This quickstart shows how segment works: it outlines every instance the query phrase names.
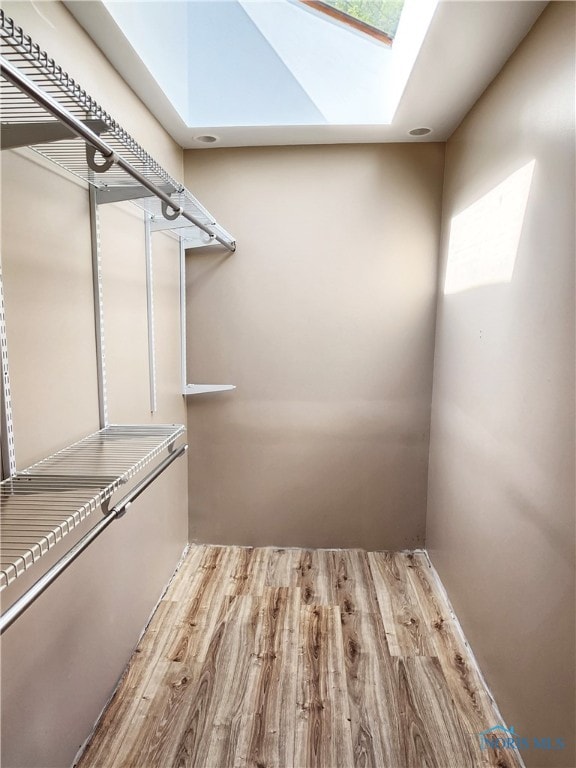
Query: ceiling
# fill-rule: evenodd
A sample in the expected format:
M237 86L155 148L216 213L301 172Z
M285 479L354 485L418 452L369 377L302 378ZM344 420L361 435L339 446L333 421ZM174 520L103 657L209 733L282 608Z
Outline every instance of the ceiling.
M533 25L547 3L528 0L407 0L392 48L326 18L295 0L134 0L128 3L114 0L68 0L67 7L168 132L184 148L377 142L442 141L448 138ZM413 137L408 131L422 126L432 130L427 136ZM197 137L214 136L218 141L206 144Z

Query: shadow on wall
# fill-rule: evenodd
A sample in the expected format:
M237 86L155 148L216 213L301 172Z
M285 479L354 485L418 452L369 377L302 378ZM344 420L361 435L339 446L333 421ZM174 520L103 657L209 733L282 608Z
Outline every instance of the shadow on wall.
M191 487L196 488L191 503L192 537L202 541L209 536L218 543L226 543L233 525L235 540L244 545L270 545L297 546L304 540L307 546L352 546L388 548L423 545L422 508L418 501L424 491L425 474L407 477L406 465L425 465L427 453L416 428L407 430L405 413L414 409L414 402L393 401L375 408L374 403L269 402L254 402L236 393L233 399L193 403L189 409L189 427L197 439L191 446ZM233 510L233 520L223 514L220 510Z

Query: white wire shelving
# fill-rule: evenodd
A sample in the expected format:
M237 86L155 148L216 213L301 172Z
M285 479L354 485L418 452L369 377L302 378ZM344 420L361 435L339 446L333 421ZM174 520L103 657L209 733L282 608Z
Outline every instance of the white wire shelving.
M152 208L156 229L179 229L178 236L186 239L186 247L220 244L231 251L235 250L235 240L183 185L175 180L88 94L0 9L0 22L2 73L1 95L2 149L27 146L71 173L96 187L106 201L130 200L144 210Z
M95 433L16 474L0 483L0 592L30 568L93 512L100 508L108 512L106 505L113 493L165 451L172 450L175 443L185 432L184 425L111 425Z
M147 259L148 269L147 302L149 315L150 397L152 413L156 408L151 240L148 233L162 231L179 241L181 253L190 248L222 246L230 252L235 252L236 243L232 235L223 228L189 190L170 176L99 104L0 9L1 128L0 141L2 149L29 148L89 184L92 191L90 216L93 230L97 230L98 208L101 204L130 201L144 212L147 230ZM99 354L98 368L101 427L106 425L106 391L104 351L104 328L100 262L97 238L93 240L94 272L98 289L95 294L98 311L97 335ZM234 385L190 384L183 381L182 395L218 392L234 389ZM186 370L185 337L182 341L182 370ZM185 302L181 302L181 327L185 330ZM185 273L181 268L181 278L185 283Z

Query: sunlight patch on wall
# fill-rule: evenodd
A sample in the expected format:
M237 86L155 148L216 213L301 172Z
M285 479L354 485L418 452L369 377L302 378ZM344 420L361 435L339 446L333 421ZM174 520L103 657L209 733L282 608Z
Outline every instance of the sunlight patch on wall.
M535 164L534 159L516 171L474 203L453 218L451 222L447 269L444 288L444 294L453 294L477 287L510 282L512 278Z

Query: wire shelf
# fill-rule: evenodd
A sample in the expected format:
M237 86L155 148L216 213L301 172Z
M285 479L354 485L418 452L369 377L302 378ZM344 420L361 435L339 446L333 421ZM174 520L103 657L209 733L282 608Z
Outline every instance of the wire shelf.
M210 225L217 235L222 235L233 251L234 243L232 236L216 224L215 220L187 189L173 178L90 96L0 9L0 52L3 58L15 67L45 93L94 132L120 157L149 182L174 199L176 208L182 207L178 200L184 199L183 209L204 224ZM6 77L1 77L1 95L2 147L27 146L99 190L135 187L134 177L116 163L109 165L80 138L61 124L58 119ZM181 226L194 229L188 220L181 217ZM160 201L156 199L160 216ZM209 243L218 241L214 238L210 238ZM199 244L206 244L202 237Z
M0 548L0 592L28 569L85 519L91 513L102 506L116 490L167 449L186 431L183 425L111 425L16 474L0 484L0 521L2 532Z
M210 244L213 240L207 233L193 226L181 215L172 220L166 219L163 213L162 203L157 197L150 196L132 200L132 202L146 212L152 217L151 231L168 231L177 236L200 246ZM186 190L171 195L176 207L195 216L224 239L233 240L232 236L214 221L210 213ZM188 243L186 247L192 247Z

